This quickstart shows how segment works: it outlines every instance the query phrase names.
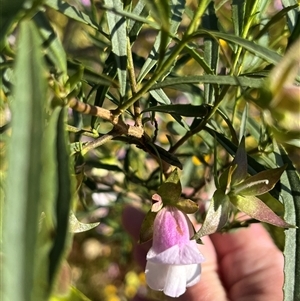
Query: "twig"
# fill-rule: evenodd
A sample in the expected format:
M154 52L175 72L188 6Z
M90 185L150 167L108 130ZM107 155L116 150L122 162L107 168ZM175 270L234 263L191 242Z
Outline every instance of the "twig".
M100 107L84 103L80 101L75 98L73 98L68 102L69 107L70 107L78 112L85 114L96 116L108 121L109 121L114 125L118 123L118 116L114 115L111 111Z

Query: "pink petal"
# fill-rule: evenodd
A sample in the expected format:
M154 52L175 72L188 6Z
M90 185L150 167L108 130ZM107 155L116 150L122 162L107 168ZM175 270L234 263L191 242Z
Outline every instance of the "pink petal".
M155 252L159 253L177 244L183 244L188 242L190 238L190 228L189 226L190 222L185 214L180 211L177 208L169 207L168 206L163 208L158 212L154 221L153 228L154 232L153 241L153 248Z
M164 264L179 265L185 265L196 264L200 263L204 261L204 257L199 251L195 241L190 241L186 244L182 245L176 245L158 254L154 250L152 247L147 254L147 260L156 263Z

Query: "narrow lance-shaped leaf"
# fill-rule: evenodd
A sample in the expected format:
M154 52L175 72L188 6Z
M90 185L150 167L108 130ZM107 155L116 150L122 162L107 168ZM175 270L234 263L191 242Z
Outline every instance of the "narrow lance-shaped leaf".
M283 290L284 290L284 301L296 300L300 300L300 288L299 284L300 280L300 231L299 232L300 224L300 181L299 176L285 150L281 146L279 149L275 141L275 150L277 151L276 156L277 164L281 165L287 163L288 165L281 178L281 185L282 189L280 195L282 201L284 205L285 211L284 217L287 222L291 224L296 225L299 229L289 229L285 231L285 246L283 254L285 258L284 269L285 278Z
M100 224L100 222L92 223L83 223L79 221L73 212L71 212L69 218L69 231L73 233L79 233L87 231L96 227Z
M83 12L78 10L77 8L71 5L64 1L58 0L46 0L45 3L48 6L58 11L68 17L75 20L87 25L95 29L98 29L98 25L92 20L91 20L89 16Z
M66 108L56 108L59 112L57 125L56 150L58 191L55 206L55 218L56 216L55 230L54 243L49 255L49 283L52 284L54 280L69 239L71 235L68 235L69 221L69 216L72 198L75 190L71 182L70 170L69 149L65 128L65 112Z
M107 17L108 25L111 37L112 49L113 54L114 52L117 68L118 76L120 87L120 93L122 97L125 96L126 90L127 65L127 40L126 23L125 18L114 13L107 11ZM116 0L110 1L106 0L105 2L108 6L113 1L113 6L117 9L122 9L123 5L120 0Z
M39 28L39 32L43 39L43 45L45 49L47 54L52 62L53 65L58 69L57 72L58 74L63 73L65 76L67 72L67 65L66 54L63 48L62 44L51 25L45 14L40 11L33 18L34 22L36 23Z
M152 107L146 108L148 109L143 110L143 113L152 111L173 114L177 114L182 116L193 117L204 117L208 114L210 110L210 106L206 105L200 105L182 104L178 104L176 105L163 105Z
M251 217L262 222L264 222L280 227L286 228L293 227L293 226L289 224L282 219L277 215L263 202L258 198L255 196L250 196L244 197L239 195L237 196L233 196L229 198L231 202L236 208L245 213Z
M46 97L46 81L42 53L40 47L41 43L35 25L30 21L23 21L20 25L18 37L18 46L16 64L14 71L16 79L12 105L12 133L9 145L8 158L8 169L3 234L3 250L5 259L3 270L3 288L4 296L9 300L19 301L30 300L32 291L35 265L35 257L38 228L41 182L40 176L41 166L42 137L44 129L44 108Z
M210 68L215 74L218 69L219 51L219 45L217 41L213 38L208 36L204 38L204 60ZM218 30L218 21L215 12L214 6L214 2L210 2L207 9L207 14L204 15L203 18L202 26L207 29L212 30ZM204 85L204 95L205 103L214 103L214 92L212 84L209 83Z
M229 210L229 200L228 196L224 194L224 192L218 189L216 190L210 203L208 211L203 224L199 231L193 236L193 239L198 239L205 235L209 235L218 231L224 227L228 220Z
M237 166L232 175L232 184L238 183L245 179L247 175L247 168L248 163L247 159L247 155L245 147L245 137L243 137L238 147L236 154L232 163L232 165L236 164Z
M237 76L223 75L219 75L205 74L207 75L202 75L184 76L167 78L163 81L153 85L151 89L156 89L161 88L168 87L176 89L176 86L183 84L190 84L207 83L224 85L243 86L248 87L257 88L261 87L264 83L264 78L256 78L248 76Z
M164 54L166 48L169 44L171 42L171 38L167 36L167 32L166 29L169 28L169 32L174 35L176 34L181 22L182 17L185 7L185 0L171 0L171 20L169 20L169 9L167 3L169 1L163 1L158 1L157 4L155 2L147 1L146 3L152 9L152 13L159 23L164 22L163 26L164 30L159 32L159 33L147 59L144 64L138 76L137 81L140 83L156 64L160 56L161 61L167 57Z
M49 119L43 137L42 143L43 147L42 151L42 155L41 184L43 188L41 191L41 211L42 213L40 217L39 227L40 229L37 244L37 250L35 258L35 266L34 287L32 293L33 298L36 300L43 300L49 298L51 283L50 284L48 275L49 269L49 254L53 246L53 235L55 227L55 204L58 191L56 149L57 125L59 113L59 110L54 110Z
M185 213L188 214L192 214L197 212L199 208L198 204L193 201L189 199L181 199L181 198L176 202L174 202L173 206Z
M270 63L275 64L281 59L281 56L274 51L269 48L260 45L248 40L231 34L214 31L210 31L200 30L196 32L195 32L194 36L196 37L206 35L210 35L216 38L220 38L238 45L253 53L259 57Z
M274 188L275 184L279 181L280 177L285 169L286 165L284 166L279 168L266 170L259 173L253 176L247 178L239 184L235 186L234 187L234 193L237 194L245 196L258 195L264 194Z
M239 1L241 0L233 0L231 5L232 7L232 17L234 29L234 32L236 36L242 36L244 26L245 18L245 0Z

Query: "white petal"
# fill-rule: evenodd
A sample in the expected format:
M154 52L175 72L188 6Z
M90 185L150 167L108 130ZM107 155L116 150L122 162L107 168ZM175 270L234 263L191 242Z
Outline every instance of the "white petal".
M186 286L189 287L194 285L199 282L200 278L201 270L201 265L199 264L196 264L192 265L187 265L185 266L186 270Z
M165 286L168 274L169 269L170 265L165 265L153 263L149 261L147 261L146 267L145 271L146 281L149 287L154 290L163 290Z
M147 260L152 261L150 262L157 263L175 265L185 265L196 264L200 263L204 261L204 257L199 251L195 242L191 241L186 244L180 246L176 245L158 254L155 253L151 247L147 255Z
M171 297L177 297L183 294L186 290L186 271L185 266L175 265L169 267L169 270L165 285L164 290L163 290L165 294Z

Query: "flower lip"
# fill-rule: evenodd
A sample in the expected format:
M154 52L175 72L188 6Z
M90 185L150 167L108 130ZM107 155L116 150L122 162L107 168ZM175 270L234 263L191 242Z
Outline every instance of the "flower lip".
M201 263L205 260L202 254L199 252L195 241L189 241L188 243L181 245L175 245L160 253L156 253L152 247L149 251L147 255L147 260L158 264L181 265L186 265L197 264Z

